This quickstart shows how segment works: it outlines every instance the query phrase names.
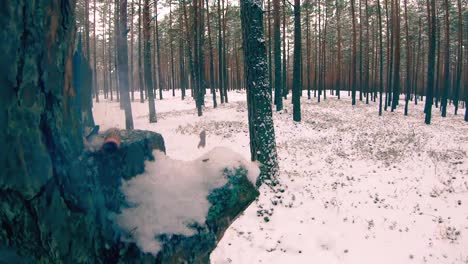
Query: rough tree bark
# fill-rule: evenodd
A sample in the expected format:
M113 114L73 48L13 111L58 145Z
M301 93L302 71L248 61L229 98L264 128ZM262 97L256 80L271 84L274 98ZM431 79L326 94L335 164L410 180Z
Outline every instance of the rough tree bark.
M274 128L272 116L271 99L268 91L269 87L268 73L265 42L264 43L263 15L262 5L260 1L256 0L240 0L243 47L244 58L245 68L244 66L247 94L250 139L251 159L260 161L262 173L258 180L263 181L269 179L275 181L278 171L278 166Z
M293 120L299 122L301 121L301 115L300 96L302 88L301 71L302 67L301 58L302 53L301 48L301 27L300 4L300 0L295 0L294 3L294 52L293 75Z

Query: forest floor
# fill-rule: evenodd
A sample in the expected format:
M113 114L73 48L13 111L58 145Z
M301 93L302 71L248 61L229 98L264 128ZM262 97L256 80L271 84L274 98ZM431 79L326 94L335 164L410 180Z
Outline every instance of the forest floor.
M211 256L212 263L314 263L319 264L348 263L356 264L435 263L468 263L468 123L464 122L461 109L459 116L454 116L452 105L446 118L441 118L439 109L434 109L432 125L424 125L423 103L410 105L409 116L403 116L404 101L395 112L384 112L382 117L378 117L378 103L372 102L368 105L360 101L353 107L347 93L339 101L332 95L318 104L315 98L307 100L305 91L302 100L302 123L292 121L292 106L289 98L285 102L285 110L274 113L275 130L279 157L281 186L274 190L266 186L260 188L261 195L230 227ZM250 159L246 98L245 92L229 92L229 102L213 110L210 95L206 96L206 106L202 117L196 117L195 102L191 99L181 101L178 93L176 97L165 91L165 99L156 101L158 123L148 124L148 106L137 101L132 104L135 128L160 132L165 139L168 156L181 160L193 160L217 146L228 147ZM117 103L101 99L101 103L94 104L94 116L102 131L111 127L124 128L124 115ZM206 147L198 149L199 133L206 130L207 138Z

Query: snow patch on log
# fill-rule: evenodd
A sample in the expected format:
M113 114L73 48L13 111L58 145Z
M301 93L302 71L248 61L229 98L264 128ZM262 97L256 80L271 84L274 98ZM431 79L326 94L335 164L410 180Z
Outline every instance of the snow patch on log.
M120 228L127 232L129 240L135 242L142 251L156 255L162 249L162 244L157 238L162 235L183 235L188 236L195 235L197 231L194 227L199 226L204 226L211 204L208 200L208 195L214 190L222 187L228 183L226 170L232 171L242 166L247 172L247 177L254 186L260 171L258 165L252 162L247 161L239 154L227 148L219 147L212 150L194 161L182 161L173 159L158 151L154 151L155 161L145 163L145 172L123 183L121 188L130 207L122 209L122 213L114 217Z

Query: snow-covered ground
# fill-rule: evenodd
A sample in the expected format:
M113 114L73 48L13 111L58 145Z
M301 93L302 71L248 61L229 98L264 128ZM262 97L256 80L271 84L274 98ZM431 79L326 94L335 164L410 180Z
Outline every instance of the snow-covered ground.
M353 107L346 92L341 101L332 96L319 103L302 97L302 123L292 121L292 106L289 98L285 103L285 110L274 114L276 138L279 155L281 186L273 189L262 185L260 197L230 227L211 256L212 263L327 263L377 264L386 263L468 263L468 123L464 122L462 115L454 116L452 105L446 118L441 118L438 109L434 109L432 125L424 125L423 104L410 104L409 117L402 116L403 104L393 113L385 111L382 117L378 117L378 104L359 102ZM156 100L158 123L148 124L148 104L132 103L135 128L151 130L161 133L165 139L168 157L183 160L194 160L214 147L224 146L232 149L248 159L250 154L247 119L246 95L242 92L229 92L229 103L212 110L209 93L203 117L197 117L193 100L181 101L180 96L174 98L167 92L164 100ZM94 118L102 130L112 127L124 128L124 115L116 102L110 102L101 98L101 103L94 104ZM198 149L199 133L206 130L207 138L206 147Z

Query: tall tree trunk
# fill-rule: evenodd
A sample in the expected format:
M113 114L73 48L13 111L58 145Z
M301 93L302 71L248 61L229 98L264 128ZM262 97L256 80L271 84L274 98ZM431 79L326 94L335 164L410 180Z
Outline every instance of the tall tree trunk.
M435 8L435 0L427 0L427 7L429 31L429 49L428 53L427 84L426 100L425 109L426 116L425 117L425 123L430 125L431 119L433 99L434 77L435 48L436 19Z
M164 81L163 80L161 68L162 67L161 63L160 44L159 32L158 17L158 13L157 15L158 9L157 5L159 0L155 0L154 5L155 19L155 27L156 55L157 53L156 62L156 66L158 83L159 93L159 99L162 100L163 98Z
M187 8L185 2L185 0L182 0L185 28L186 35L185 35L187 42L187 48L188 60L190 75L191 76L190 81L190 86L192 90L192 97L193 95L193 91L195 84L195 79L194 81L195 75L194 62L193 58L192 49L192 43L190 33L190 29L188 23Z
M322 43L324 43L320 40L323 38L321 32L321 0L317 0L318 10L318 34L317 39L318 45L317 68L317 80L318 78L317 85L317 90L318 88L317 95L317 101L320 102L322 93L322 81L323 83L322 72L323 65L322 56L323 52L322 51Z
M90 36L90 32L89 26L90 28L89 21L89 1L91 0L84 0L85 14L85 29L84 44L85 56L89 62L91 57L90 54L90 44L89 40Z
M129 94L128 65L128 59L127 32L128 34L127 25L127 0L120 0L120 5L119 9L120 13L119 20L120 25L119 26L120 31L118 37L118 58L119 80L121 92L121 100L123 104L125 113L126 126L126 130L133 129L133 122L131 106Z
M360 92L359 96L359 100L362 101L363 99L363 50L363 40L362 33L363 31L362 26L363 22L362 15L362 0L359 0L359 85L359 92Z
M119 36L120 32L119 27L119 0L115 0L114 3L114 51L113 49L114 57L113 55L114 63L114 67L115 71L114 75L115 79L115 93L117 101L120 105L120 109L124 109L121 101L120 100L120 90L119 73L118 75L119 69L117 59L118 56L117 53L118 48L119 44Z
M352 65L351 69L352 83L352 105L356 105L356 48L357 44L356 37L356 31L355 10L355 0L351 0L351 7L352 27L352 32L353 30L352 37Z
M252 161L258 160L262 165L259 181L271 180L275 181L278 174L278 166L274 128L272 114L270 93L268 93L269 85L265 42L261 40L264 39L263 18L263 11L256 1L250 0L241 0L240 2L243 43L244 60L245 66L244 68L246 80L250 141L251 157Z
M223 76L224 85L223 83L224 89L224 93L223 93L225 100L224 98L225 103L228 103L228 95L229 85L227 76L228 76L227 58L228 42L228 38L226 38L227 24L227 20L226 15L228 11L229 3L230 2L226 2L226 8L224 8L224 4L225 2L224 0L222 1L223 17L223 24L222 39L224 40L223 45L224 43L223 52L223 69L224 71Z
M408 115L408 107L410 96L411 76L411 63L410 44L411 46L409 35L409 23L407 11L407 0L404 0L405 16L405 25L406 45L406 82L405 86L406 90L405 103L404 115Z
M112 70L114 69L112 62L112 46L113 40L111 36L114 36L114 40L115 38L115 34L112 34L112 28L111 24L112 22L111 15L112 13L110 1L108 4L109 12L109 33L108 31L109 37L108 56L109 76L109 84L110 96L110 100L113 101L113 86L114 88L113 81L113 77L112 73L114 72L114 75L116 72Z
M293 74L293 120L298 122L302 121L301 120L300 94L302 89L301 70L302 66L301 59L302 52L301 51L301 27L300 4L300 0L295 0L294 3L294 51Z
M186 34L184 31L184 25L183 20L184 22L183 12L180 10L184 10L185 4L181 1L179 5L179 23L180 27L179 40L179 57L180 71L179 76L180 74L180 79L181 99L184 100L186 95L187 80L186 79L185 58L184 60L185 55L185 51L184 42L185 41L184 36L186 36Z
M198 116L202 115L200 100L199 100L201 92L200 81L201 78L200 73L200 68L202 67L200 63L200 53L199 48L200 48L199 44L200 38L199 39L200 33L200 27L199 23L200 15L199 17L201 7L198 6L198 0L193 0L193 29L192 33L193 41L193 58L194 56L193 64L195 73L193 77L194 77L194 82L195 86L193 87L194 95L197 111Z
M421 45L422 25L422 21L421 17L419 17L418 30L418 46L417 51L418 53L415 72L415 79L414 83L415 85L414 89L415 105L417 105L418 99L419 84L418 80L419 74L419 62L423 59L421 55L422 51L421 50Z
M338 60L337 69L336 90L336 94L338 98L339 99L340 99L341 79L341 65L342 61L341 44L341 23L340 19L341 15L341 3L340 5L341 0L336 0L336 5L337 33L337 44Z
M193 45L194 49L194 67L195 75L194 81L196 85L194 89L195 95L196 104L198 116L202 115L203 96L204 97L203 89L205 89L204 74L204 66L203 39L203 19L202 15L203 5L202 7L203 0L196 0L193 2L194 14L194 28L195 26L194 35L194 41Z
M462 72L463 72L464 76L463 86L464 95L464 99L465 113L464 120L468 122L468 79L468 67L465 66L465 67ZM467 25L468 23L468 16L464 15L464 20L465 18L464 25ZM464 49L465 51L465 55L464 53L465 58L468 58L468 49ZM467 36L468 34L467 35L468 32L465 31L465 36Z
M455 106L454 114L456 115L458 114L459 96L460 84L462 76L463 58L463 30L462 13L462 9L461 0L457 0L458 14L458 47L457 66L456 70L457 69L454 86L453 89L453 98L454 108ZM466 103L467 103L465 100L465 108L467 108Z
M393 87L392 106L391 111L393 112L396 108L399 102L400 88L400 19L399 0L394 0L393 14L393 24L394 32L393 34L395 50L394 51L394 76Z
M319 36L320 28L317 29L318 20L319 19L315 18L314 27L315 38L314 47L315 51L314 62L314 97L317 97L317 92L319 85L319 78L318 76L320 64L319 60L320 56L320 52L319 45L320 41L319 40ZM316 5L319 6L319 0L316 0ZM319 97L318 100L319 102Z
M283 94L282 90L283 84L282 85L281 58L281 36L280 27L280 0L273 0L274 24L274 66L275 84L274 82L275 88L275 99L276 111L281 111L283 108L282 98Z
M272 73L272 41L271 34L272 36L271 29L271 15L272 11L271 4L271 0L268 0L268 12L265 12L267 22L264 23L267 24L268 32L268 71L270 82L270 94L273 94L273 86L277 87L276 86L275 84L276 80L276 75L274 79ZM276 106L276 93L274 103ZM280 1L278 0L273 0L276 1ZM273 99L273 95L271 98Z
M370 59L372 59L372 56L370 56L369 45L369 15L368 4L368 0L365 0L365 22L366 26L365 41L366 41L365 46L365 50L364 71L364 81L363 88L365 91L366 100L366 104L369 104L369 69Z
M133 103L134 99L134 86L135 88L134 79L134 31L133 27L134 15L134 0L131 0L131 11L130 28L130 32L131 36L130 41L130 82L129 82L131 89L131 100Z
M174 53L173 38L172 19L172 3L173 2L169 1L169 7L170 11L169 16L169 30L168 35L169 33L170 49L170 57L171 77L170 82L172 89L172 94L174 98L175 96L175 77L174 58Z
M105 5L104 4L103 11L103 16L102 14L103 20L103 30L102 49L102 61L103 67L102 71L103 85L104 98L108 100L108 90L107 73L108 69L106 57L106 37L107 13L107 9Z
M305 3L306 11L305 23L306 25L306 47L307 51L306 58L307 56L306 67L307 88L307 95L308 99L311 99L311 76L310 70L311 58L311 54L310 25L310 18L311 0L309 0Z
M381 10L380 0L377 0L378 15L379 31L379 55L380 59L379 72L379 116L383 115L382 114L382 106L383 94L382 96L383 90L383 45L382 34L383 36Z
M223 47L222 30L222 26L221 5L221 0L218 0L218 52L218 84L220 95L221 104L224 104L224 98L225 100L224 91L224 76L223 55Z
M441 109L442 113L442 117L446 117L447 111L447 102L448 92L450 88L450 41L449 26L450 28L449 19L449 5L448 0L444 0L445 10L445 49L444 72L444 83L442 92Z
M142 27L142 23L141 4L141 0L138 0L138 85L140 93L140 102L143 104L145 99L144 94L144 88L145 86L143 80L143 71L142 57L142 53L141 49L142 43L141 38L142 40L142 32L141 34Z
M97 8L96 4L96 0L94 0L93 13L93 60L94 64L93 71L93 90L95 93L95 98L96 102L99 102L99 90L97 78L97 47L96 28L96 12Z
M386 93L386 97L384 110L386 111L387 110L387 106L391 104L391 92L393 77L392 79L393 59L393 40L393 35L392 37L393 32L393 28L391 24L391 20L389 19L389 15L388 0L385 0L386 17L387 31L387 72ZM391 14L393 14L393 5L391 1L391 3L392 9ZM392 18L393 20L393 15Z
M149 115L149 122L153 123L157 122L154 97L153 85L151 63L151 45L150 41L151 37L150 26L150 9L149 0L144 0L143 19L143 24L144 46L144 64L145 70L144 68L145 77L146 91L148 95Z
M286 0L283 0L282 13L283 17L283 36L282 41L283 47L283 51L282 78L282 85L283 83L282 90L283 96L286 100L288 94L287 79L287 57L289 54L287 56L286 45Z
M370 68L371 75L370 86L371 100L376 103L377 94L377 90L376 86L377 82L377 66L376 66L378 62L377 45L377 29L376 25L375 20L373 17L372 20L371 29L372 37L371 52L372 56L372 60Z
M323 37L322 56L323 57L322 64L322 73L321 71L322 77L323 82L322 80L323 89L322 87L324 101L326 99L326 95L327 81L326 77L327 65L327 61L326 57L327 53L326 54L327 40L327 35L328 15L328 6L326 0L325 2L325 17L324 26Z
M440 21L438 16L438 12L436 10L436 45L437 49L436 56L435 80L435 89L434 87L435 93L435 107L437 108L439 107L440 91L440 81L441 71L440 62L442 58L440 49L441 47L441 39L440 32L441 30L440 25Z
M214 60L213 49L211 33L211 26L209 8L209 2L210 1L206 0L207 18L208 34L210 62L209 61L210 73L210 87L213 98L213 108L216 108L217 106L216 91L215 87L214 66Z

